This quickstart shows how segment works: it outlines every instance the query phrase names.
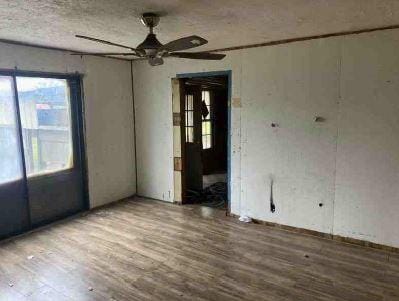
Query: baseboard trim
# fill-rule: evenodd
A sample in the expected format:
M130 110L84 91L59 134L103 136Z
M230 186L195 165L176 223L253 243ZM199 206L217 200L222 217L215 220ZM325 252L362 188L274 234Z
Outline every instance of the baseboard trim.
M291 226L286 225L277 223L270 222L257 219L252 219L253 223L260 224L270 227L272 227L292 232L304 234L323 238L341 242L348 243L354 245L376 249L399 254L399 248L363 240L326 233L308 229ZM240 217L239 216L230 212L229 216L236 218Z
M84 212L90 212L103 209L118 203L126 200L131 199L138 196L135 194L128 196L121 199L119 199L106 203L93 207L91 207L87 210Z
M136 194L135 197L137 198L141 198L155 201L160 202L162 202L170 204L174 204L181 205L182 203L177 202L173 200L171 201L159 199L147 196Z

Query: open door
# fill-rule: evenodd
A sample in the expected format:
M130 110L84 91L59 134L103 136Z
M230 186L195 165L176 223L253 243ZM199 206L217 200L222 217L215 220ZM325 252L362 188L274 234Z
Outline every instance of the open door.
M175 194L174 199L175 203L195 204L227 210L228 206L228 117L228 75L200 76L191 76L186 78L172 79L173 127L174 137L174 182Z
M202 157L201 112L201 90L199 86L185 86L182 95L184 102L184 138L183 140L185 152L184 158L185 174L185 191L187 195L192 191L201 191L203 187L202 170Z

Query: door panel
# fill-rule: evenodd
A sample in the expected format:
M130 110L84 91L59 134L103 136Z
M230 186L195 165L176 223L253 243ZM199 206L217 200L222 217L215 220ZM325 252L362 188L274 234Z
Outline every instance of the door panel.
M2 238L25 231L29 228L29 214L28 207L26 199L25 186L23 179L20 179L9 183L0 184L0 238Z
M41 224L84 209L82 168L80 152L81 147L78 132L77 86L72 84L73 80L51 78L29 77L17 77L18 95L23 133L23 141L27 174L27 182L31 215L31 221L33 226Z
M13 78L9 76L0 76L0 237L4 237L14 233L20 232L28 228L29 224L29 217L28 204L26 196L26 186L21 153L21 144L18 119L18 115L14 91L14 85Z
M82 184L80 175L75 171L65 171L39 177L28 178L29 195L32 225L35 226L73 214L84 209L83 204Z
M202 190L203 186L202 169L202 145L201 138L202 140L201 125L201 92L199 87L195 86L190 86L185 89L185 142L185 167L186 189L189 190L193 190L197 191Z

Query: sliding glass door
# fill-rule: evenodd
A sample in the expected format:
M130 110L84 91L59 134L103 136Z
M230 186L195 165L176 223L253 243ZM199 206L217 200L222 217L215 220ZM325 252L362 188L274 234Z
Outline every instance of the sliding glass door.
M84 183L82 157L80 86L79 78L71 77L35 76L17 75L3 77L0 88L0 142L0 183L5 182L0 187L0 206L11 207L15 210L14 216L27 221L12 231L5 230L0 232L0 236L20 231L26 228L33 227L82 210L87 207L84 196ZM19 196L22 201L20 207L16 208L15 202ZM5 212L0 208L0 220L4 219ZM8 221L9 227L17 227L12 222ZM25 217L20 218L24 211ZM10 183L15 183L13 187Z

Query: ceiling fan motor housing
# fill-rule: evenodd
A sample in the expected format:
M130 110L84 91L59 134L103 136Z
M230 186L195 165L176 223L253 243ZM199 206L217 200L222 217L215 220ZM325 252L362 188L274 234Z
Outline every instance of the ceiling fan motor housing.
M155 56L157 52L157 51L162 45L158 40L156 37L156 35L152 33L149 33L146 38L141 44L136 47L136 49L140 51L144 51L146 55L151 56Z
M155 57L157 53L157 51L162 45L158 40L153 32L153 27L157 26L159 23L160 18L157 14L153 13L144 13L141 18L141 22L147 27L150 29L150 33L149 33L144 41L139 45L136 48L138 51L142 56Z

